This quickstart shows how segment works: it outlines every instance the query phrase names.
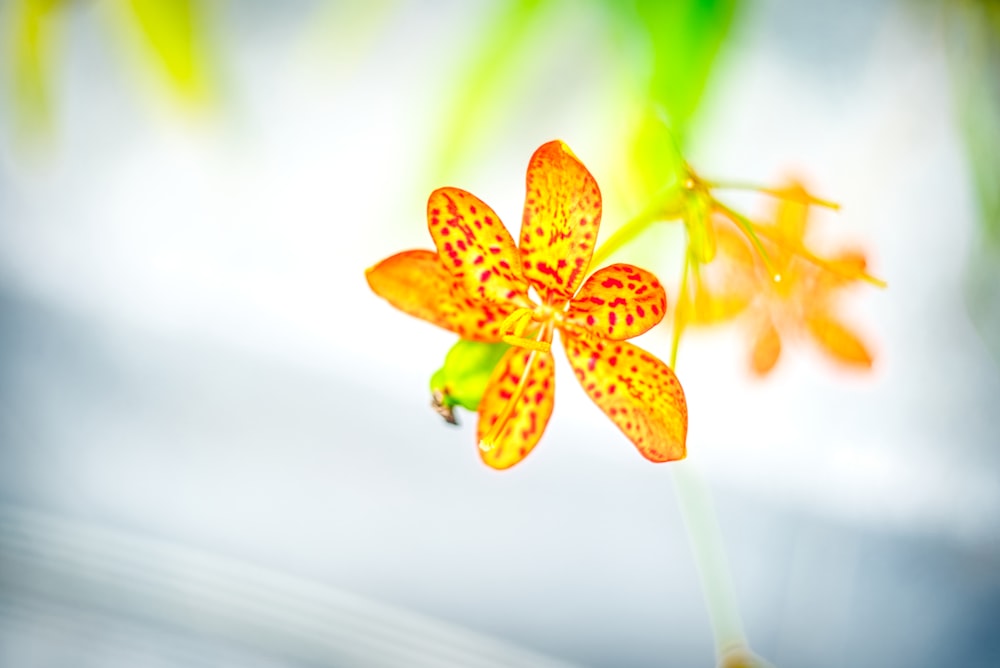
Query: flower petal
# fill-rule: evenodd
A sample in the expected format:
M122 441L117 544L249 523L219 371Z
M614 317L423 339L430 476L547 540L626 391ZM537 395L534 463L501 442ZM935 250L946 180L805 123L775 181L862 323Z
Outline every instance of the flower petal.
M818 272L815 289L818 293L846 286L864 276L867 266L867 258L863 251L856 249L848 249L838 253L826 261L822 271Z
M562 334L568 358L577 378L589 396L629 438L643 456L656 463L681 459L686 456L687 408L683 390L673 371L663 362L640 348L624 342L612 342L564 333Z
M872 357L864 344L859 337L839 322L829 316L817 314L807 317L806 324L813 337L824 349L830 355L839 362L864 369L869 369L872 365Z
M540 438L552 413L554 402L554 360L550 352L531 351L514 346L504 356L495 368L479 406L478 434L481 458L488 465L497 469L506 469L518 463L528 455ZM498 420L504 423L497 427Z
M795 244L803 241L807 227L809 211L809 204L808 193L800 183L794 181L786 190L786 196L779 200L777 204L776 225L777 229L785 241Z
M402 311L454 332L464 339L487 342L501 341L500 325L513 309L509 306L473 299L467 295L457 281L445 268L436 253L426 250L410 250L389 257L366 271L366 278L372 290Z
M455 188L440 188L430 195L427 208L429 230L438 249L441 259L448 271L458 279L470 295L498 302L527 299L527 283L522 274L519 254L511 236L492 209L471 193Z
M565 317L609 340L624 340L640 335L661 321L666 311L666 293L654 274L643 269L627 264L619 263L602 268L589 277L570 305Z
M601 194L595 179L562 141L554 141L542 145L531 158L527 172L527 191L520 237L520 253L525 276L547 302L572 298L587 272L600 225L602 206Z
M758 333L754 341L751 353L751 369L757 376L764 376L772 370L779 358L782 347L780 337L772 321L768 319Z

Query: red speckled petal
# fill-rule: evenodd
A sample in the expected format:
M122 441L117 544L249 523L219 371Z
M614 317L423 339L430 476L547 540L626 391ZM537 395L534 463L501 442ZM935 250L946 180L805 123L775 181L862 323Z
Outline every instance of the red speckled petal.
M480 442L480 456L486 464L497 469L506 469L516 464L529 454L540 438L552 413L554 402L554 361L550 352L534 352L513 346L504 356L495 368L479 407L478 438ZM483 443L501 415L508 410L511 399L516 401L505 423L491 443ZM526 372L523 388L519 391L518 386Z
M411 250L389 257L366 271L366 278L372 290L400 310L449 330L468 340L487 342L500 341L500 325L513 308L507 306L474 299L468 296L457 281L445 268L435 252L424 250Z
M562 333L568 358L577 378L589 396L629 438L643 456L656 463L681 459L686 456L687 408L683 390L673 371L663 362L640 348L624 342L616 342Z
M543 145L532 155L527 172L527 191L520 238L521 259L525 275L548 303L572 298L587 272L600 225L602 206L601 194L595 179L562 141L554 141Z
M566 315L569 319L602 337L612 340L623 340L640 335L661 321L666 311L666 295L655 275L643 269L627 264L612 264L594 273L584 284L579 293L572 301Z
M511 236L492 209L472 194L456 188L441 188L433 192L428 201L428 226L445 267L463 286L470 295L498 302L520 301L526 299L527 283L522 274L519 254Z

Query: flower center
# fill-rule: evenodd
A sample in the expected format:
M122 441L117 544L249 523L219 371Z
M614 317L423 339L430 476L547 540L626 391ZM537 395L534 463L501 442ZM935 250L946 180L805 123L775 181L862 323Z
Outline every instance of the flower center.
M548 352L551 347L551 336L552 328L547 325L555 320L559 320L561 314L553 307L545 303L528 308L519 308L512 312L503 322L500 329L502 340L511 345L535 351ZM530 337L537 329L537 337Z

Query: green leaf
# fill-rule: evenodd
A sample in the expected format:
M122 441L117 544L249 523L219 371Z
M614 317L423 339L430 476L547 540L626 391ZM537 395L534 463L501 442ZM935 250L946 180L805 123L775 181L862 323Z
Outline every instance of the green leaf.
M202 100L207 92L205 45L202 40L202 26L201 4L195 0L130 0L129 5L136 24L147 47L161 67L161 71L172 90L182 98L193 100Z
M11 61L14 108L18 129L29 135L45 134L51 127L53 114L52 85L53 62L57 56L59 29L61 25L61 3L57 0L23 0L16 5L14 17L14 41Z
M693 117L701 100L716 57L731 25L736 4L734 0L638 0L635 4L635 14L647 34L652 54L652 67L649 85L649 98L652 103L665 111L673 134L682 148L685 144ZM607 0L612 4L622 4Z
M466 63L465 68L455 79L454 94L445 106L438 142L440 152L435 171L439 180L448 180L468 153L470 145L477 145L492 128L492 121L497 120L490 113L495 107L509 109L514 82L523 77L524 57L534 29L553 0L508 0L488 22L489 29L476 42L477 50L457 55Z
M638 73L639 107L638 121L630 139L631 197L640 203L660 199L664 191L687 177L682 152L691 135L697 112L718 54L731 25L735 12L736 0L640 0L630 3L613 0L603 0L607 10L623 28L621 35L623 51L635 54L629 71Z

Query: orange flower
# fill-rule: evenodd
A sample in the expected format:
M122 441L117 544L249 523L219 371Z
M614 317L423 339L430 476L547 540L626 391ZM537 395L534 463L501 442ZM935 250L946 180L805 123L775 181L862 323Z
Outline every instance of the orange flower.
M828 356L841 364L866 370L872 365L872 356L860 338L833 313L839 289L861 280L882 283L865 274L866 258L859 250L842 252L830 259L820 258L808 250L803 242L808 222L808 196L800 186L796 185L784 191L787 198L778 203L776 221L773 225L755 225L754 229L768 254L771 266L769 271L742 238L729 228L715 223L721 251L718 258L693 280L693 297L686 315L691 322L705 324L713 322L713 314L734 315L745 307L753 328L750 361L751 369L759 376L771 371L779 359L783 338L808 334Z
M411 250L392 256L366 271L370 288L397 308L475 341L504 341L513 345L495 367L479 406L478 438L482 461L497 469L509 468L520 461L535 447L551 415L554 401L554 361L550 349L554 330L559 330L571 366L585 391L650 461L661 462L684 458L688 413L683 391L671 368L655 357L624 341L648 330L664 317L667 295L653 274L628 264L613 264L586 278L601 219L602 201L597 182L563 142L556 141L542 145L532 156L527 171L527 192L518 247L491 208L470 193L452 187L435 190L428 200L428 226L438 252Z

